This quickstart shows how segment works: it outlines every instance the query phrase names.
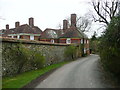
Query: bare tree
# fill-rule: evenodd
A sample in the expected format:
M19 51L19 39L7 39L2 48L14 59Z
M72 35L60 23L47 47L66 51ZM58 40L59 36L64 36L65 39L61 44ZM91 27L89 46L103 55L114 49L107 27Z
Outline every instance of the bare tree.
M61 29L62 28L62 24L60 22L57 26L57 28Z
M91 18L90 18L86 15L83 17L78 17L77 19L77 23L76 21L78 30L81 30L83 32L87 31L85 32L89 31L89 30L91 27L92 22Z
M89 18L88 14L88 13L84 15L86 16L77 16L76 21L76 23L77 29L82 31L83 32L88 31L91 27L92 21L90 17ZM66 19L68 22L68 27L72 26L71 25L70 21L70 17L67 17Z
M95 0L93 2L92 0L92 5L94 9L97 14L97 16L93 15L94 21L97 22L98 21L106 24L107 25L108 25L112 18L117 14L119 10L118 11L120 1L118 0L110 0L112 1L108 0L110 1L106 0L96 0L98 1Z

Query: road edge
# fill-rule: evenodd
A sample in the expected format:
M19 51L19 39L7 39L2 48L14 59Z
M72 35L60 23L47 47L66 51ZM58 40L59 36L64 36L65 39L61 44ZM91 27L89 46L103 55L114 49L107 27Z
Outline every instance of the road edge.
M35 87L44 80L55 71L59 68L61 67L59 67L54 69L53 69L39 76L35 79L30 82L21 88L19 89L28 88L34 88Z

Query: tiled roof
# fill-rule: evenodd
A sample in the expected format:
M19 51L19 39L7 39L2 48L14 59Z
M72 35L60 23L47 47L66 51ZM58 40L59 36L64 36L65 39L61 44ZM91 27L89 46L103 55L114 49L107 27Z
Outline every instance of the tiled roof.
M62 29L51 29L56 32L59 38L63 33L64 33Z
M67 29L66 29L64 34L59 37L61 38L88 38L83 32L79 30L75 27L71 27Z
M89 38L81 31L80 31L75 27L71 27L69 28L65 30L64 29L64 34L62 29L53 29L49 28L45 29L43 33L42 33L40 38L43 39L57 38Z
M13 34L23 33L36 34L41 34L42 32L42 30L35 26L31 27L30 25L25 24L20 26L16 28L15 27Z
M41 34L42 32L43 31L36 26L31 27L30 25L25 24L23 25L22 25L16 28L3 30L3 33L5 33L1 36L5 37L9 34L17 34L21 33L34 34Z

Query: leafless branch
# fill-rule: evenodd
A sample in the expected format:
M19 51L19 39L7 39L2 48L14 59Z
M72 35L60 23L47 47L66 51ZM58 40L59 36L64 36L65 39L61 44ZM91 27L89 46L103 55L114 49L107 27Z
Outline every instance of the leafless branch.
M110 20L116 15L118 7L118 5L120 2L119 0L113 0L110 2L106 1L108 0L104 1L102 0L97 2L93 1L92 0L92 5L95 11L99 17L97 18L92 16L95 22L97 22L97 21L105 23L107 25L108 25Z

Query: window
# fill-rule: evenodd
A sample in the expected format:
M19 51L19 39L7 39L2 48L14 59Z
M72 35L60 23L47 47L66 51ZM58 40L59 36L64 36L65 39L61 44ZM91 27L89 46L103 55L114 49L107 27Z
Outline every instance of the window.
M87 40L87 44L89 44L89 40Z
M86 44L86 40L84 40L84 44Z
M34 40L34 36L32 34L30 37L30 40Z
M87 48L84 48L84 54L86 54Z
M83 39L81 39L81 44L83 44Z
M20 35L18 35L17 37L19 40L20 36Z
M54 39L51 39L51 42L54 43Z
M71 44L71 39L69 38L67 38L66 41L67 44Z

